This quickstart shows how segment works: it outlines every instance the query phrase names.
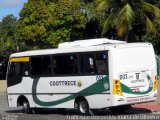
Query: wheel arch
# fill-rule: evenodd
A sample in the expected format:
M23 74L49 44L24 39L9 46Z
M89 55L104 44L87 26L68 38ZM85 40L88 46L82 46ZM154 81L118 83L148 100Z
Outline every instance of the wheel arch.
M78 102L82 100L86 100L88 102L86 98L83 96L77 96L75 99L74 104L74 108L77 108L78 106ZM89 106L89 103L88 104Z
M26 96L22 95L20 95L17 100L17 106L22 106L24 101L27 101L29 104L29 102Z

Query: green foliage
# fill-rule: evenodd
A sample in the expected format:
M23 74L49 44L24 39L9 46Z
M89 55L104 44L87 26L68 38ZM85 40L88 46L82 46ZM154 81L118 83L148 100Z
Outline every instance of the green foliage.
M17 23L17 18L12 15L8 15L2 19L2 22L0 22L0 45L1 43L0 51L1 55L0 53L0 58L8 57L11 53L16 51L16 43L15 32L17 28L16 21Z
M51 31L50 29L52 28L54 21L54 17L52 16L52 12L53 12L55 8L55 4L49 2L48 5L46 1L42 0L38 1L32 0L28 0L28 1L24 6L20 13L20 18L18 22L18 30L16 35L18 42L18 43L21 49L21 45L25 45L29 47L29 49L33 47L33 49L40 48L43 46L45 47L49 45L49 44L46 40L48 36L48 34L47 32Z
M113 39L119 39L121 35L123 38L128 39L128 35L133 41L139 40L140 41L147 41L152 42L154 46L159 45L159 36L158 31L159 19L157 19L160 15L159 5L158 1L148 1L146 2L143 0L136 1L128 0L80 0L28 0L28 2L24 4L24 6L20 13L20 17L17 23L16 18L9 16L14 20L13 24L7 23L9 22L8 18L4 20L0 27L1 34L0 37L0 43L2 46L0 50L3 54L7 54L8 51L16 51L17 45L20 49L20 51L28 49L52 48L57 47L58 43L80 39L94 38L101 37L101 30L103 36ZM157 51L159 50L159 47L156 47Z
M48 48L57 47L57 45L61 42L69 41L72 40L72 36L80 37L74 34L73 31L83 31L87 22L87 18L85 14L82 10L81 7L82 7L82 3L78 0L46 0L41 0L37 1L33 0L28 0L28 1L24 6L20 13L20 19L18 23L17 39L20 45L21 43L25 44L33 49L42 48Z
M17 18L12 15L9 15L3 18L2 22L0 22L0 60L1 63L3 59L7 57L12 53L20 49L20 51L27 50L46 48L52 48L57 47L58 43L69 41L84 39L89 39L101 37L107 37L113 39L124 39L130 42L140 41L149 42L153 44L157 55L160 54L160 16L160 1L158 0L101 0L28 0L28 2L24 4L23 8L20 12L20 17L17 22Z
M157 28L156 34L153 34L148 32L142 37L142 41L145 42L149 42L153 44L155 51L157 55L160 55L160 46L159 48L160 44L160 25L158 26L157 26L156 30Z
M147 28L146 29L146 30L151 33L156 33L156 29L155 28L157 24L160 24L159 20L160 16L160 9L154 5L145 0L104 0L95 0L95 3L97 7L96 11L102 13L104 19L100 20L102 27L102 35L104 35L108 30L112 29L116 29L117 33L117 35L121 37L125 36L126 40L128 39L129 33L131 30L135 29L134 27L138 25L142 25Z

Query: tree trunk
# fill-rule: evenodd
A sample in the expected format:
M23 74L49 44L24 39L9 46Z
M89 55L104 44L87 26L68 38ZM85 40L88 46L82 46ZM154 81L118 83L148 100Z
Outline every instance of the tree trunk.
M125 35L125 41L128 42L129 35L129 31L128 29Z
M129 43L136 42L136 37L134 31L134 29L130 29L132 30L128 30L126 33L125 37L125 41Z

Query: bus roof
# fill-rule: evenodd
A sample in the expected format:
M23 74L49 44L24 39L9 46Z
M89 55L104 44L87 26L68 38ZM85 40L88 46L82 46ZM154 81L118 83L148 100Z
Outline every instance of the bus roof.
M85 47L94 46L106 44L114 44L127 43L124 41L116 40L112 40L105 38L100 38L96 39L92 39L84 40L79 40L71 42L67 42L61 43L58 45L58 48L63 48L61 49L66 48L70 48Z
M145 46L149 46L152 44L148 43L126 43L121 41L118 43L119 42L112 43L108 43L96 44L98 45L93 44L89 46L90 45L86 46L83 46L83 48L81 44L81 47L66 47L66 45L69 43L66 43L62 45L62 42L59 48L50 49L34 50L22 52L15 53L10 56L10 57L14 57L29 56L47 55L52 54L67 53L82 52L87 51L85 52L90 51L96 51L109 50L113 48L117 48L132 47ZM77 43L79 42L80 44L79 40ZM124 44L119 44L122 43ZM90 41L92 41L91 39ZM72 45L74 46L74 44Z

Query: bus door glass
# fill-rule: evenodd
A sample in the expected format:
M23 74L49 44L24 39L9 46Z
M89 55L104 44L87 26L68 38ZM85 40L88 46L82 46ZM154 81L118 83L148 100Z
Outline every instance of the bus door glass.
M13 57L14 61L12 61L10 60L8 73L7 76L7 85L8 87L11 86L15 85L21 82L22 81L22 77L24 76L28 76L29 74L29 61L25 62L27 61L23 61L23 59L18 59L20 58L16 59L18 58L14 59Z

